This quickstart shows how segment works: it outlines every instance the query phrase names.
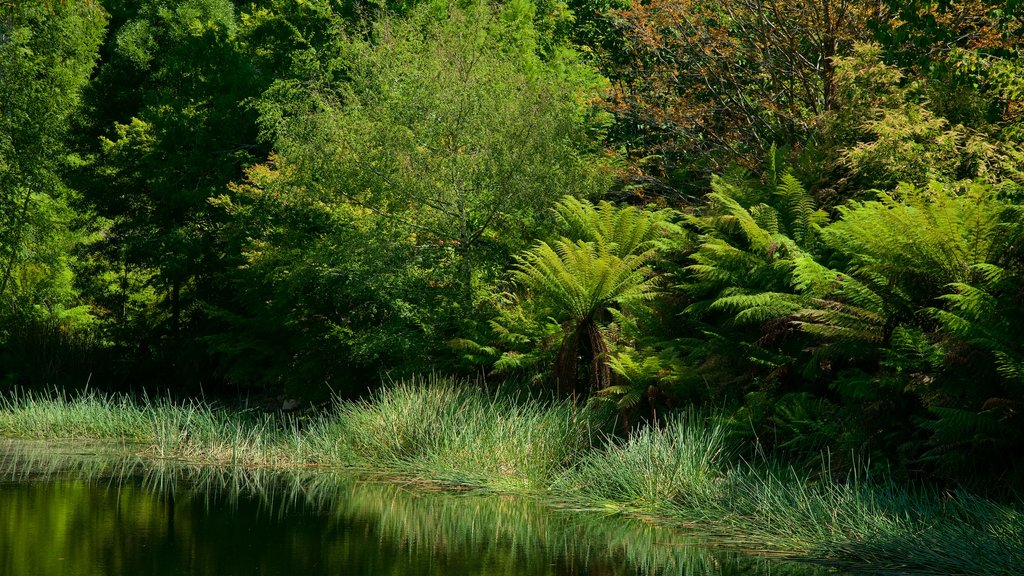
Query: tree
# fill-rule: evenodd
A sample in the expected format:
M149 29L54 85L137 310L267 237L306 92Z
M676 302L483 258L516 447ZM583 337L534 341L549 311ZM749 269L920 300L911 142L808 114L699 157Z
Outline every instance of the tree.
M616 14L630 55L612 74L616 79L608 105L618 118L615 139L627 148L634 183L652 193L676 199L694 198L713 173L720 173L735 162L753 169L773 145L799 147L813 135L815 116L834 107L834 57L844 54L856 39L867 39L867 7L851 0L796 2L789 0L720 0L709 2L657 0L638 2Z
M405 17L385 16L368 37L342 33L328 45L296 54L290 71L271 86L257 104L265 133L276 149L267 163L248 169L247 178L216 202L231 218L223 234L242 256L239 268L225 277L237 291L233 302L222 302L213 312L226 330L207 339L232 380L311 387L326 381L336 390L360 390L385 370L393 374L452 365L449 339L484 328L494 278L551 215L546 208L561 194L598 192L604 184L599 158L585 134L598 77L565 52L550 60L539 57L531 3L515 2L503 7L478 2L465 7L444 3L415 7Z
M446 3L415 8L406 19L384 19L376 27L371 41L354 39L343 49L345 83L309 79L304 92L316 105L301 104L305 110L274 122L278 150L325 192L407 226L421 244L448 245L458 258L460 292L471 303L475 273L495 274L494 265L525 244L535 216L563 194L587 194L600 191L604 185L584 130L589 120L587 105L601 85L599 77L578 63L570 52L562 50L546 62L539 57L533 3L517 0L499 8L479 1L462 8Z
M69 274L66 248L74 229L69 203L71 192L65 188L61 175L69 156L64 148L70 117L77 109L81 91L95 63L105 21L100 7L92 2L67 4L39 1L0 5L0 178L0 303L7 312L22 297L26 305L41 304L49 298L65 299L70 290L70 283L50 282L51 289L33 295L33 288L47 285L35 283L18 287L18 269L38 268L34 275L52 274L56 277Z
M224 192L228 183L240 177L245 166L265 157L267 146L259 144L255 112L243 102L260 94L270 80L240 40L241 17L231 0L186 0L178 2L148 1L111 5L117 19L104 47L104 58L87 91L88 117L79 130L79 138L89 153L75 183L100 216L108 221L101 240L93 245L83 280L105 312L107 333L133 361L155 361L161 368L154 370L179 382L197 383L207 365L200 339L212 326L205 313L205 304L229 297L219 277L232 262L224 247L216 245L224 214L208 201Z
M66 174L80 160L70 144L69 129L79 110L81 92L95 64L106 21L105 14L95 2L28 1L0 3L0 375L11 369L38 383L55 384L69 366L79 370L84 365L93 309L82 300L75 282L74 256L93 238L88 214L75 191L66 185Z
M961 180L998 184L1003 187L1024 182L1024 176L1019 167L1021 158L1012 123L1000 125L977 121L972 125L950 123L927 97L936 87L923 92L921 82L908 82L903 71L882 61L882 47L876 44L855 44L849 56L834 58L836 108L818 116L816 142L823 161L817 172L833 180L825 185L840 189L839 196L849 198L871 188L890 189L903 182L924 186L931 181L953 182Z

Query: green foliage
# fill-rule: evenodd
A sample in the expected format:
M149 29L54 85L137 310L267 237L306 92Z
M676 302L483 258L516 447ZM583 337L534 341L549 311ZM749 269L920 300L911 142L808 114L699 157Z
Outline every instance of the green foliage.
M645 397L650 395L658 377L664 369L661 360L655 356L639 357L634 350L624 349L609 358L609 367L620 378L622 383L609 386L599 392L603 396L613 398L618 408L624 410L637 407Z
M1024 478L1024 468L1001 457L1024 447L1024 351L1021 347L1024 130L1020 6L989 1L849 3L551 0L467 1L277 0L9 1L0 1L0 382L39 386L63 379L134 382L219 393L261 392L294 396L360 395L388 373L398 377L430 369L491 374L511 385L549 386L616 404L626 431L637 417L657 422L683 403L713 402L731 411L732 432L805 463L830 448L833 468L852 468L859 459L947 482ZM658 209L612 204L606 199L645 201L653 194Z
M359 392L378 378L382 367L409 372L429 362L428 351L442 347L442 334L434 332L452 311L434 303L443 302L445 276L450 270L445 247L420 247L402 230L358 207L343 203L325 202L319 194L295 180L295 167L276 155L268 164L251 167L246 181L232 186L232 193L219 198L216 203L232 217L225 241L240 248L245 263L230 277L239 301L210 310L223 329L205 340L231 383L272 388L283 386L289 393L323 397L328 385L343 393Z
M503 336L516 330L508 320L525 319L523 344L556 348L553 366L553 382L562 394L578 395L586 390L599 391L611 385L607 328L601 325L609 311L642 307L656 296L658 280L651 265L657 255L656 242L675 229L669 222L670 211L646 211L631 207L616 207L606 202L597 205L567 197L554 207L564 232L576 237L563 236L551 244L543 241L519 255L511 277L528 292L523 302L516 301L494 324ZM561 327L562 334L553 341L544 341L536 319L548 317ZM507 367L509 355L518 361L521 356L513 351L498 362L497 368ZM586 383L582 390L577 387L581 377Z
M653 298L655 286L648 263L655 254L649 250L623 258L610 254L600 246L580 240L575 241L557 240L553 248L544 241L518 257L518 263L514 275L515 280L539 297L549 300L553 307L562 311L575 322L590 321L609 306L644 302Z
M588 201L566 195L556 204L555 211L557 226L566 238L595 243L598 248L621 258L640 253L657 245L667 235L680 231L673 221L673 213L668 210L654 211L641 209L634 206L620 206L604 201L595 206Z
M217 243L223 215L208 200L222 194L227 183L240 176L242 167L266 154L256 142L255 115L240 103L259 94L268 81L244 51L238 11L230 0L188 0L179 2L151 1L107 4L112 18L99 65L84 93L85 112L76 126L74 143L82 158L72 181L99 220L98 234L79 260L79 283L102 314L99 327L105 341L115 344L109 352L110 366L143 366L177 385L211 384L211 361L202 349L202 339L214 326L205 309L225 297L221 272L237 263L236 255ZM123 370L114 370L103 378L130 378Z
M104 12L92 2L60 3L31 1L5 4L0 11L0 376L12 371L29 381L52 382L75 368L73 359L88 346L93 310L83 301L75 284L74 254L93 239L86 211L79 211L80 196L66 185L65 174L79 159L68 150L69 130L80 104L81 91L95 65L105 22Z
M430 366L471 370L494 361L497 352L476 343L494 304L493 279L550 219L546 210L558 195L602 190L606 179L586 133L591 117L586 103L601 81L567 51L540 57L532 3L504 5L440 3L413 7L402 17L382 16L365 35L341 30L322 50L302 49L284 76L252 103L260 113L259 123L277 150L266 164L248 169L248 179L214 201L231 216L222 238L241 253L240 267L226 276L240 295L235 302L219 303L213 314L227 329L206 339L230 381L326 392L325 381L336 390L358 393L385 372L409 374Z
M585 134L589 110L580 104L600 89L601 79L578 64L570 52L561 53L556 60L542 61L533 40L532 4L517 1L502 7L476 2L463 7L445 3L414 8L404 19L386 18L376 24L371 39L348 38L338 51L338 61L324 63L345 76L344 82L322 77L303 78L309 87L298 94L285 94L292 102L265 101L263 124L272 126L279 151L300 166L325 192L406 228L422 243L450 246L461 265L459 283L464 298L474 299L472 287L478 277L488 278L509 255L527 245L540 212L562 195L591 193L605 187ZM293 109L278 120L276 112ZM283 90L290 85L279 83L274 90Z
M1016 187L1023 181L1019 169L1019 145L1013 135L1012 125L994 125L985 121L961 123L942 115L936 104L928 99L928 88L922 81L906 78L903 70L884 61L882 47L875 44L857 44L850 55L835 59L837 108L820 117L819 147L842 168L842 183L852 195L869 188L889 189L902 182L922 186L931 181L952 182L969 179L982 183ZM964 55L967 63L976 57Z
M701 232L697 245L687 257L689 263L679 274L680 288L691 298L685 312L705 323L700 329L704 343L690 351L691 361L709 362L723 352L734 360L719 363L732 375L718 373L714 378L747 380L766 368L771 379L777 377L778 371L792 362L788 355L797 351L780 349L775 345L790 332L794 315L807 306L807 298L793 290L795 269L819 243L820 228L828 217L817 209L812 198L792 175L784 172L780 177L772 173L765 184L752 186L742 181L715 177L704 215L692 217L689 223Z
M1018 254L1021 232L1019 209L1005 200L996 188L977 183L942 184L933 182L923 189L905 184L870 201L854 201L836 209L836 220L829 224L791 176L767 177L777 183L772 205L765 191L718 179L705 215L690 220L703 234L682 275L684 289L694 298L686 310L706 322L684 362L712 369L716 379L742 385L718 390L725 398L742 391L745 407L737 415L737 423L788 452L813 456L824 447L936 466L942 473L960 476L969 460L990 470L1015 468L993 465L998 450L1011 450L1020 440L1014 430L1019 406L1021 354L1017 337L1011 335L1019 314ZM722 374L723 357L737 360Z

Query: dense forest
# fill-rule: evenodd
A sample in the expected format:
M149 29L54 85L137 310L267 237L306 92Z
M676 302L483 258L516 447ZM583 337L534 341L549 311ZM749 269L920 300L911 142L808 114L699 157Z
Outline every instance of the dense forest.
M901 477L930 479L945 485L1023 486L1024 427L1024 6L1017 1L786 0L0 0L0 389L93 388L229 398L325 400L331 393L356 398L390 379L431 372L617 406L624 429L695 404L725 411L735 435L798 464L819 465L824 450L837 470L868 462Z

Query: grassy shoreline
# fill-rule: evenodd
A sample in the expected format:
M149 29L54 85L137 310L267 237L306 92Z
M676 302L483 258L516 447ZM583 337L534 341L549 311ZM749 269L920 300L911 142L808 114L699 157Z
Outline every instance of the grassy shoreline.
M183 404L87 394L74 397L59 395L0 395L0 436L13 438L103 440L131 443L140 454L217 465L281 468L312 466L349 468L426 484L479 488L504 493L530 494L569 508L607 511L669 524L693 525L718 536L725 545L786 557L823 561L859 568L909 570L948 574L1016 574L1024 563L1024 514L1019 508L998 504L964 493L942 493L859 477L812 481L794 472L737 462L729 452L723 427L695 411L678 416L661 429L643 429L624 442L604 438L602 416L566 403L540 403L493 396L474 387L442 380L391 385L363 401L339 403L333 412L303 422L254 412L229 412L196 402Z

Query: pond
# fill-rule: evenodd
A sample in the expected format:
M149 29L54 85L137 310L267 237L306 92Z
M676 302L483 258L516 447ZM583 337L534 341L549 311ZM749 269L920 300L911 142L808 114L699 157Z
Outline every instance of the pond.
M325 470L290 472L200 467L117 454L117 450L0 440L0 574L13 576L140 575L426 575L639 575L672 574L699 576L775 575L814 576L837 573L809 564L784 563L727 551L684 531L594 514L554 510L530 499L469 492L458 493L424 490L396 483L363 481L349 474Z

